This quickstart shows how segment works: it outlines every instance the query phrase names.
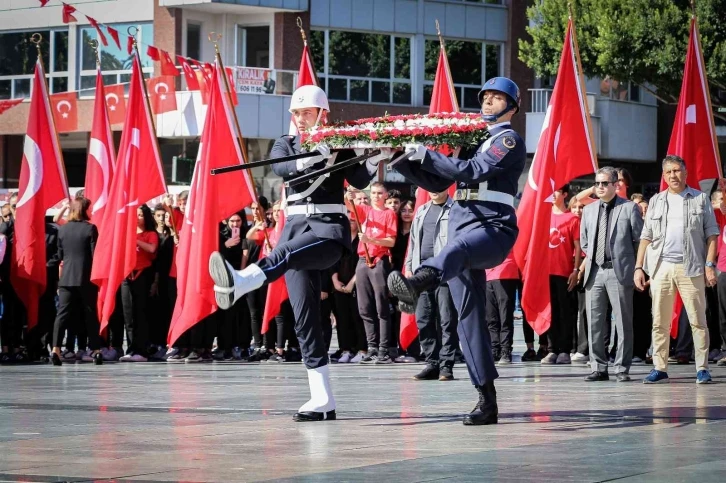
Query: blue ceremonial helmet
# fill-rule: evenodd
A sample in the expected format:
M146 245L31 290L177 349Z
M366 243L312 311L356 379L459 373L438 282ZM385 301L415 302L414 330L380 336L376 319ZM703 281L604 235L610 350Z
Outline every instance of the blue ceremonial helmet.
M511 79L504 77L494 77L485 82L478 94L478 99L481 106L482 102L483 96L486 91L493 90L501 92L507 95L510 101L505 109L499 113L494 115L486 115L482 114L483 119L488 122L494 122L500 117L515 108L515 113L519 111L520 103L521 102L520 91L517 85Z

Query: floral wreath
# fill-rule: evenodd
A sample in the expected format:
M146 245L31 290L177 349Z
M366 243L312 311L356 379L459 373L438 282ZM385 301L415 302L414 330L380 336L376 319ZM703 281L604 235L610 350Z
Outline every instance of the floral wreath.
M301 141L304 148L311 150L319 143L324 143L333 148L401 147L409 143L423 144L432 147L451 146L455 147L476 146L483 141L487 124L479 114L467 113L438 113L428 115L416 114L391 116L387 114L381 117L361 119L338 123L328 126L318 126L302 133Z

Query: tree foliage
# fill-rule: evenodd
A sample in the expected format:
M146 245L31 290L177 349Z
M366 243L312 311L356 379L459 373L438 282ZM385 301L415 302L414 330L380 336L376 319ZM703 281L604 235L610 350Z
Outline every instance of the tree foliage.
M654 91L661 100L673 103L678 101L688 41L691 13L690 1L686 0L540 0L527 9L527 14L532 24L528 29L533 41L519 40L520 58L540 76L556 75L568 16L568 3L572 4L584 74L588 76L604 78L608 76L621 81L631 81ZM726 0L697 0L696 5L701 41L714 107L726 106L726 98L718 99L718 90L726 91Z

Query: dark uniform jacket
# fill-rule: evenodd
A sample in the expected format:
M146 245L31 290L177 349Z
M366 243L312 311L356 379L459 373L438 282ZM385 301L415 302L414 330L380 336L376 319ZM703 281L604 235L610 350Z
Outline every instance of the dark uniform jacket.
M98 233L96 226L86 221L71 221L58 228L58 257L63 263L59 286L64 287L78 287L90 284L91 269Z
M525 165L526 149L523 139L514 131L501 133L512 128L508 122L487 128L494 139L485 151L481 152L481 144L468 157L454 158L429 150L423 160L399 162L395 167L401 174L427 191L443 192L455 181L457 188L479 188L479 183L488 182L487 189L515 196L518 190L518 182ZM456 201L451 208L449 219L449 233L464 233L484 225L492 226L517 234L516 216L514 208L504 204L488 201Z
M347 250L351 250L350 238L350 226L346 215L335 213L334 214L304 215L296 215L288 216L280 240L280 244L310 229L318 238L335 240L344 246ZM366 187L375 173L370 173L366 163L359 164L331 173L319 187L305 199L289 202L287 206L304 205L308 203L319 204L343 204L344 190L344 180L359 190ZM309 167L302 172L297 172L297 161L293 160L272 165L272 170L286 181L321 169L327 165L325 159ZM302 152L299 136L283 136L277 140L271 151L270 158L278 158ZM288 197L295 193L300 193L308 189L311 183L306 183L286 189ZM344 150L338 152L335 162L340 162L355 156L353 150Z

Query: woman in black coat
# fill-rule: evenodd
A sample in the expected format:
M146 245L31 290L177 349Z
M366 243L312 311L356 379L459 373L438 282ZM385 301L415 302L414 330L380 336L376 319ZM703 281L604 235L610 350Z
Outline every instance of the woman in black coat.
M82 198L71 201L68 222L58 229L58 258L63 262L58 285L59 305L53 331L53 351L51 355L51 361L53 365L61 366L60 349L65 328L69 325L74 314L81 314L89 339L89 347L92 351L90 358L97 366L103 363L101 352L101 340L99 334L99 323L96 306L98 289L90 280L93 255L98 235L97 227L89 222L88 210L90 206L90 200Z

